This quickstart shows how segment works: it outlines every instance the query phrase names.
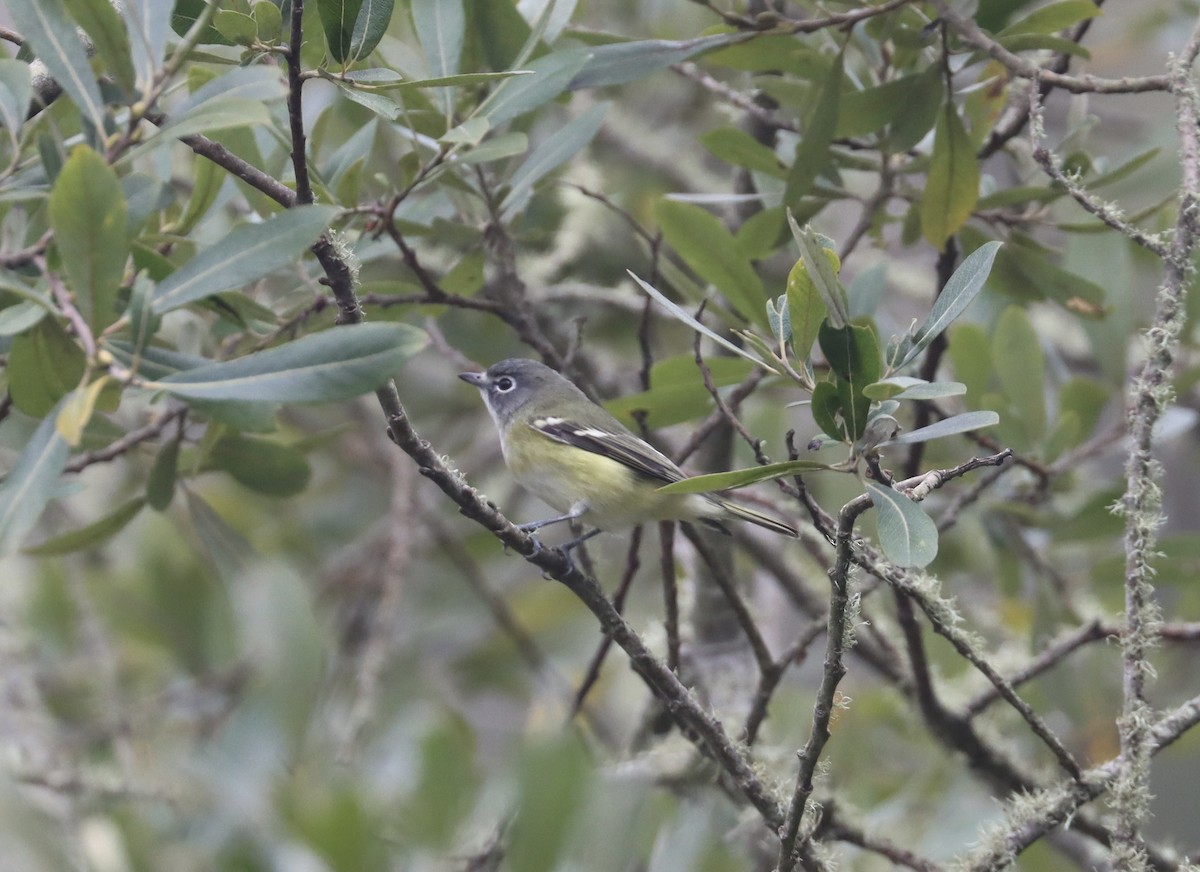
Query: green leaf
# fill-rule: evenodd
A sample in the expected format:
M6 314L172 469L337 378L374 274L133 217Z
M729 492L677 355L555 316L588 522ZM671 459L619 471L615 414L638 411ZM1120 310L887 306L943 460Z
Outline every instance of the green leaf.
M834 469L830 465L814 461L796 460L775 463L743 469L691 477L659 488L659 492L674 494L701 493L729 490L760 482L811 472Z
M251 15L230 9L221 9L216 12L213 19L213 26L218 32L232 43L240 45L250 45L256 40L258 32L258 23Z
M19 141L20 134L28 114L33 92L29 63L5 58L0 58L0 123L6 130L15 147Z
M597 135L609 106L608 102L601 102L592 106L579 117L557 129L552 136L536 148L511 176L509 190L500 205L501 219L508 220L525 206L536 183L587 145Z
M288 403L324 402L346 400L379 387L393 375L407 359L422 349L427 341L424 333L407 325L378 323L339 327L289 342L284 345L236 359L179 372L147 385L185 399Z
M0 555L10 552L36 522L46 504L56 494L58 478L65 466L69 455L69 447L55 428L55 414L49 414L41 422L0 485Z
M718 343L723 347L737 355L777 374L777 370L764 361L750 354L709 328L631 271L627 271L628 275L649 295L677 319Z
M487 118L482 116L475 116L452 128L439 138L440 142L450 144L461 144L469 146L477 146L491 130L491 124Z
M404 111L402 105L394 99L383 94L370 91L366 91L339 83L339 91L351 101L363 106L383 118L393 122L399 120Z
M531 71L523 70L509 70L498 72L489 72L467 73L418 79L406 79L394 71L384 68L373 68L364 70L350 71L336 81L346 80L369 86L375 91L380 91L467 86L492 83L523 75L532 75Z
M894 399L899 400L929 400L961 395L966 392L966 386L958 382L930 382L917 378L897 376L881 380L866 386L863 390L864 395L874 400Z
M1002 313L996 327L991 344L991 355L995 372L1012 409L1031 439L1038 440L1046 433L1045 370L1044 356L1037 334L1024 310L1011 305Z
M971 431L998 424L1001 417L994 411L983 410L956 415L938 422L900 435L884 444L889 445L902 445L919 443Z
M636 426L635 412L643 412L645 424L652 429L658 429L694 419L711 411L713 402L692 354L685 354L658 361L651 369L649 390L633 394L626 394L605 404L607 411L631 425ZM714 386L719 388L738 383L746 377L754 367L750 362L738 357L711 357L706 361L712 375Z
M999 241L990 241L976 249L959 265L940 293L924 322L914 334L913 343L901 359L892 364L892 369L899 369L911 361L959 317L982 290L991 271L993 262L1001 245Z
M7 372L10 393L17 409L32 417L39 418L49 413L61 399L78 386L86 367L85 353L54 318L45 318L30 330L16 337L9 352Z
M766 293L761 281L750 262L734 238L714 215L695 205L661 199L655 206L655 215L665 240L702 279L712 284L734 307L746 319L764 326Z
M59 407L59 411L56 417L56 428L70 446L77 447L82 440L84 430L93 415L100 393L109 382L109 376L102 376L88 385L79 387L70 393Z
M1002 46L1011 52L1016 53L1027 51L1047 50L1067 55L1072 55L1087 59L1091 58L1090 51L1073 40L1052 35L1032 34L1018 34L997 39Z
M592 47L590 59L570 82L568 88L574 90L623 84L640 79L704 52L746 41L748 37L745 33L731 32L706 36L684 41L646 40L613 43Z
M549 872L569 864L564 857L562 863L557 862L566 850L582 810L587 808L585 801L596 789L592 784L596 770L582 741L566 732L555 737L525 746L521 761L518 807L522 811L512 825L505 866L524 872Z
M486 119L493 128L551 101L564 92L574 76L581 70L590 58L590 52L578 48L550 53L523 66L531 74L513 77L503 82L481 105L477 111L477 116Z
M843 404L837 388L833 382L821 381L816 384L812 395L811 410L815 422L825 434L841 441L849 441L844 423Z
M498 3L493 0L468 0L473 41L479 45L488 66L495 70L504 70L516 65L516 60L531 37L531 27L513 3Z
M30 301L23 301L19 303L0 310L0 337L20 334L31 328L49 313L43 305Z
M892 80L873 87L850 91L841 94L836 136L841 137L859 137L882 130L886 126L910 111L921 97L921 93L928 85L926 76L922 73ZM929 116L929 125L933 124L935 112Z
M62 555L98 545L113 537L138 515L145 504L145 498L137 497L122 504L109 514L87 526L58 535L33 546L23 549L24 554L38 557Z
M147 482L146 493L146 502L154 509L160 512L165 511L172 501L177 478L180 441L173 438L164 443L157 454Z
M394 9L394 0L363 0L355 24L352 35L349 55L351 61L358 61L370 55L378 45L387 31Z
M448 76L458 73L464 38L465 16L461 0L412 0L411 10L415 29L426 58L426 64L431 76Z
M917 76L920 80L915 86L912 102L903 104L904 111L892 122L888 132L888 143L897 152L904 152L916 146L935 125L944 101L945 85L941 63L934 63Z
M203 160L196 162L192 179L192 189L183 213L174 227L173 232L182 236L188 236L213 205L227 177L224 171L212 161ZM271 0L259 0L269 4Z
M954 326L948 337L948 355L953 364L954 374L967 386L967 396L977 401L987 389L991 375L991 364L988 335L982 326L970 323L962 323Z
M1105 288L1054 263L1051 252L1027 236L1014 233L997 258L992 275L992 286L1019 300L1050 299L1077 315L1095 319L1107 315Z
M326 43L330 56L339 64L345 63L350 57L354 29L363 0L317 0L318 11L326 39Z
M136 94L136 75L131 57L131 44L125 25L113 4L108 0L65 0L67 11L87 35L107 70L128 95Z
M730 127L722 127L707 132L699 138L699 142L717 158L733 165L764 173L779 178L785 178L788 172L773 150L742 130Z
M785 212L782 206L763 208L743 222L736 232L735 238L745 255L752 260L760 260L769 257L785 240Z
M464 39L465 18L462 0L412 0L411 9L415 29L426 59L426 66L434 78L458 74ZM449 118L453 115L454 103L454 92L448 88L438 93L444 115Z
M138 86L143 91L148 90L156 80L162 69L168 42L171 36L171 12L173 4L170 0L123 0L122 11L130 37L133 64L137 71Z
M1110 388L1100 381L1084 376L1076 376L1067 381L1059 391L1059 402L1060 414L1072 412L1076 415L1080 423L1080 441L1092 435L1105 408L1113 398L1113 393Z
M1094 190L1120 181L1131 175L1158 155L1162 147L1153 147L1142 152L1108 172L1088 180L1087 185L1089 189Z
M117 319L115 304L129 251L126 204L119 180L104 158L89 148L81 145L74 150L56 180L49 199L48 208L57 248L63 260L76 304L95 335Z
M104 131L105 107L85 50L73 22L68 18L63 0L15 0L6 5L14 26L22 35L36 56L45 63L50 73L97 131Z
M822 323L818 332L818 342L837 379L836 383L846 436L852 441L858 440L864 433L871 401L862 391L866 386L879 380L882 369L877 342L873 331L867 326L851 325L839 329L832 327L827 320Z
M818 340L822 351L834 372L841 378L849 382L858 382L858 393L867 385L878 381L881 371L881 365L874 333L869 327L858 325L848 325L842 328L835 328L826 321L819 327Z
M204 10L207 4L206 0L175 0L174 6L170 20L171 27L178 36L186 35ZM230 45L231 43L214 28L211 23L202 32L200 38L200 44L207 44Z
M159 285L154 295L153 306L155 312L161 314L199 299L247 284L294 262L328 226L338 210L333 206L309 205L292 208L261 223L240 226L218 242L198 254Z
M1026 33L1046 34L1057 33L1081 21L1089 19L1099 14L1100 10L1092 0L1061 0L1038 9L1004 28L997 36L1001 37Z
M286 89L276 68L260 66L238 67L206 81L187 96L172 113L172 123L185 120L194 114L202 112L211 104L237 98L256 99L262 102L281 100L286 96Z
M949 238L958 231L971 215L979 195L980 171L970 139L951 100L946 102L938 120L928 176L920 207L921 226L924 237L940 251Z
M794 353L799 360L809 359L813 344L828 312L827 306L824 300L801 258L795 264L789 273L786 284L787 301Z
M802 231L790 210L787 216L790 229L798 246L807 276L824 302L831 325L837 328L844 327L849 321L849 305L846 291L838 279L840 261L833 249L830 240L819 234L807 224Z
M264 438L232 434L221 437L210 449L206 458L213 466L226 472L240 484L255 492L274 497L287 497L296 495L306 488L311 478L311 469L303 453L294 447Z
M255 0L251 8L251 15L257 25L257 35L259 40L269 44L275 43L281 39L283 23L280 7L272 0Z
M241 534L222 519L204 499L192 489L185 488L184 492L195 530L205 552L212 561L220 577L230 583L243 576L246 568L255 557L255 549Z
M878 514L877 529L882 549L887 559L900 566L926 567L936 556L938 548L938 531L935 523L914 500L892 489L868 481L867 487Z
M836 132L841 91L843 84L843 56L839 53L827 77L819 98L811 113L806 118L801 138L796 147L794 160L788 174L782 203L794 209L800 199L810 192L817 177L830 161L830 146Z

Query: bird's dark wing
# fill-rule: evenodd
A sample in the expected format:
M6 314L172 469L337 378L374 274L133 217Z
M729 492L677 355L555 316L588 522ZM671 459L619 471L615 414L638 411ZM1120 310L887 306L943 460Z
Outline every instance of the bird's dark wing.
M626 466L639 475L669 483L681 480L686 476L670 459L647 443L626 430L594 425L585 425L563 418L547 416L534 419L530 425L541 434L555 441L612 459Z

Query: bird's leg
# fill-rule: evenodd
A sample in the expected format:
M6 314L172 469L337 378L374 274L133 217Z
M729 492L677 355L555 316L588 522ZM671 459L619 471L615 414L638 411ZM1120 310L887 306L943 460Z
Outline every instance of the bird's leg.
M518 529L528 533L532 532L544 527L558 523L573 521L581 517L589 508L585 502L576 503L566 514L533 522L517 525Z

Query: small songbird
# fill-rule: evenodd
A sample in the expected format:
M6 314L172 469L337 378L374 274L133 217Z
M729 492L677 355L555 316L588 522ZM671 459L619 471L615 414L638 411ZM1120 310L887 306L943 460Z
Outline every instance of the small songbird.
M740 519L790 537L798 537L797 530L785 523L712 494L663 494L657 488L687 477L673 461L628 430L566 378L538 361L514 358L500 361L481 373L463 373L458 377L478 388L497 427L506 464L520 484L562 514L521 526L526 531L577 519L596 528L568 545L572 546L598 532L658 520L698 521L729 535L722 521Z

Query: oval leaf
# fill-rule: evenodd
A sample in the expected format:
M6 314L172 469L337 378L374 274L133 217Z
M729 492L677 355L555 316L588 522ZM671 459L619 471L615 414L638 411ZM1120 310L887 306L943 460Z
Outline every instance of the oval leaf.
M346 400L379 387L400 368L401 364L425 346L425 333L407 325L377 323L335 328L237 359L179 372L156 382L147 382L147 387L162 389L183 399L226 400L249 402L302 403Z
M699 206L663 199L656 205L655 214L665 240L703 280L713 285L745 319L765 326L766 293L762 283L747 257L732 235L715 216Z
M887 558L897 565L922 567L930 563L936 557L938 548L938 531L935 523L919 506L908 497L892 489L868 481L867 486L878 513L877 528L881 546Z
M214 466L225 471L240 484L255 492L274 497L287 497L296 495L306 489L311 477L311 468L303 453L297 448L264 438L235 435L223 436L211 449L207 458Z
M296 207L259 224L240 226L218 242L201 252L160 284L155 292L152 305L155 312L160 314L199 299L249 283L291 263L324 231L337 212L336 207L311 205Z
M947 100L938 120L928 176L920 208L921 226L924 237L939 250L943 248L948 238L959 230L970 216L978 199L980 178L980 170L971 141L952 102Z
M115 173L102 156L86 146L79 146L74 150L55 181L48 203L50 222L55 234L55 243L62 258L76 303L94 333L98 333L117 319L115 304L129 249L126 229L127 207L120 183Z

